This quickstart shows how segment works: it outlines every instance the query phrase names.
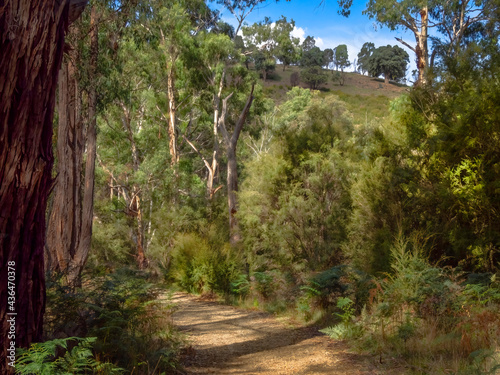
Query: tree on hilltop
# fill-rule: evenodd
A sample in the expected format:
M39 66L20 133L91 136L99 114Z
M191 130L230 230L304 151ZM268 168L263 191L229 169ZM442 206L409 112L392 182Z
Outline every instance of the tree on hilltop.
M371 76L376 77L383 74L385 79L385 83L387 83L391 80L399 81L405 78L408 63L409 61L409 56L407 52L400 47L387 45L375 49L369 59L368 70Z

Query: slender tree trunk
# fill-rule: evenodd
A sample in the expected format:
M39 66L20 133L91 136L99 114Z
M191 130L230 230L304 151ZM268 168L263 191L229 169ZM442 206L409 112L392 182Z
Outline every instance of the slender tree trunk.
M141 191L140 186L134 184L132 188L132 198L129 203L129 208L132 214L135 216L137 224L136 233L136 249L137 253L136 258L139 269L147 268L148 261L145 254L144 243L144 229L143 216L141 206ZM124 104L122 104L123 112L123 122L130 143L134 172L138 172L140 165L139 153L132 129L131 124L130 112Z
M236 215L238 209L237 198L236 194L238 190L238 178L237 169L236 148L236 144L229 146L227 150L227 156L228 160L227 165L227 184L228 202L229 218L230 240L232 244L238 243L241 239L240 236L238 222Z
M90 73L89 77L90 81L88 111L88 122L86 135L87 147L85 167L85 173L82 218L81 243L78 251L75 255L75 261L76 267L70 276L72 280L80 276L82 270L87 260L91 247L93 217L95 170L97 147L97 60L99 52L98 47L98 27L99 21L96 6L92 5L91 13L90 50Z
M167 90L169 106L169 122L168 126L169 142L169 148L171 156L171 164L174 165L178 162L177 148L176 135L176 114L175 91L175 81L174 62L172 61L167 77Z
M0 373L7 374L14 369L8 366L11 345L17 347L26 347L42 338L43 316L45 309L44 248L45 236L45 219L47 199L53 183L51 175L53 162L52 147L52 124L58 75L62 60L65 34L69 21L71 2L52 0L39 1L23 0L3 2L0 8L0 286ZM8 271L14 272L15 284L8 284ZM11 328L15 328L15 340L8 337ZM14 291L15 299L8 299L10 291Z
M237 194L238 188L237 161L236 156L236 150L238 139L253 101L253 96L254 86L252 86L251 92L244 108L236 124L231 137L228 133L225 124L225 120L227 112L227 102L233 94L231 94L223 100L223 106L219 124L222 133L226 144L228 164L227 165L227 179L228 199L230 242L234 245L240 241L240 234L236 214L238 210Z
M167 47L168 43L167 38L161 29L160 30L161 40L164 47L164 53L166 61L167 81L167 92L169 107L169 119L168 123L169 145L169 149L171 156L171 165L175 165L178 161L176 128L176 112L177 106L175 98L175 63L178 57L178 55L173 46Z

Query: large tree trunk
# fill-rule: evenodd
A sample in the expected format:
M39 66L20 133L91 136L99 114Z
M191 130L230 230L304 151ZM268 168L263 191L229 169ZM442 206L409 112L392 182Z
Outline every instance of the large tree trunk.
M68 57L64 63L59 76L57 147L57 175L51 210L48 223L46 251L46 269L52 271L69 272L74 266L73 258L79 248L81 225L81 168L83 160L84 144L83 126L80 114L80 99L77 80L75 63L77 58L76 50L71 50Z
M76 49L70 49L69 55L60 73L59 96L59 115L57 145L58 160L57 169L57 178L47 232L46 269L65 273L67 284L72 285L78 284L82 270L87 260L91 246L93 211L96 147L96 118L97 98L96 85L98 45L97 13L94 5L91 10L90 51L90 69L89 73L90 83L88 98L88 113L86 137L86 143L81 114L81 99L78 88L76 62L78 58ZM83 187L81 176L85 144L87 151Z
M417 44L415 52L416 52L416 60L418 72L418 76L417 85L423 85L427 82L426 77L426 72L425 72L428 67L428 59L429 61L428 52L428 8L424 7L420 12L421 18L421 25L420 32L415 33L416 40Z
M42 338L42 326L45 307L44 252L46 203L53 182L51 176L53 162L52 147L52 124L58 75L62 60L65 34L69 21L70 2L57 0L34 1L30 0L13 0L0 5L0 286L0 341L2 345L0 351L0 373L8 373L7 351L12 340L16 347L26 347ZM15 303L8 304L8 265L14 265L15 271ZM8 339L7 333L11 326L7 320L15 317L15 340Z

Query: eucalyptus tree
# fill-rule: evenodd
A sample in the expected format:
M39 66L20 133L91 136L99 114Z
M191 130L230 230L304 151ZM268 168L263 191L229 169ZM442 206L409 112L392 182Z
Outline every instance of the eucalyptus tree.
M357 56L358 56L357 65L359 69L362 73L363 74L368 71L368 62L370 57L375 49L375 47L374 43L370 42L365 42Z
M328 48L323 51L323 62L326 69L329 69L332 64L334 61L334 53L333 49L329 48Z
M300 50L299 45L300 39L292 36L291 34L295 27L295 21L292 19L288 22L285 16L281 16L283 17L276 21L273 30L274 37L277 42L277 47L275 48L274 55L277 59L281 61L283 65L283 71L285 71L286 67L292 64L297 63L300 57Z
M408 53L400 47L387 45L375 49L368 60L368 70L371 76L377 77L383 73L386 85L391 80L398 81L405 78L409 58Z
M267 79L267 75L274 70L276 64L274 56L275 54L275 50L278 45L278 41L273 34L273 30L274 26L270 18L266 17L262 22L255 23L251 26L243 27L242 30L246 44L253 52L252 53L256 70L260 71L265 82Z
M381 25L387 26L392 30L403 28L414 34L415 44L408 43L400 38L395 38L415 53L418 73L417 85L427 83L426 71L429 66L429 28L435 28L442 33L446 41L445 43L455 50L459 45L464 35L471 29L488 20L494 19L495 10L499 4L494 0L455 0L451 1L437 0L430 1L414 0L369 0L363 13L376 20ZM349 17L352 0L338 0L339 8L339 13Z
M165 117L169 139L170 161L171 165L176 165L179 161L177 132L178 120L177 112L182 102L180 98L178 76L183 65L182 58L193 42L193 36L200 30L214 25L215 18L204 2L198 1L185 3L185 2L166 3L162 1L152 0L145 3L135 25L137 34L146 42L143 46L150 49L154 57L152 61L154 66L149 78L156 88L158 94L165 97L159 99L159 109L167 113ZM162 108L165 103L166 111Z
M110 66L117 68L122 64L117 57L121 38L135 6L135 1L122 1L119 5L114 2L93 3L83 15L80 20L72 25L66 43L68 47L60 74L58 99L57 158L55 186L48 217L47 242L45 253L46 270L64 273L69 284L78 283L80 275L88 257L91 246L93 219L95 166L97 146L97 138L96 124L98 111L116 95L112 75L110 78Z
M0 277L1 286L0 293L0 338L2 342L0 372L7 373L14 368L7 367L8 331L7 312L15 312L16 347L28 347L31 342L42 339L45 292L44 265L45 216L48 196L52 187L52 138L53 114L59 69L61 65L64 48L65 35L69 24L78 19L87 1L61 1L49 0L34 2L25 0L3 3L0 15L0 85L0 224L0 263L2 271Z
M335 47L334 52L334 64L336 65L337 69L340 68L343 74L344 68L351 66L350 65L348 53L347 46L344 44L342 44Z

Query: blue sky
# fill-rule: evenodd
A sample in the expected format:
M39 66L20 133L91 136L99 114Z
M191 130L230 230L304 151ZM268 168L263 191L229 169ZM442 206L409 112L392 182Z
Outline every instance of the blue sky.
M395 37L401 38L411 44L415 42L412 34L403 30L390 31L386 26L382 28L361 12L365 9L365 2L354 1L350 16L346 18L337 14L338 5L336 0L325 0L322 5L320 0L307 1L303 0L281 1L277 3L273 0L269 0L255 10L247 17L246 21L249 25L262 20L266 17L270 17L273 21L279 19L282 15L295 21L296 28L295 35L304 38L309 35L315 37L317 46L322 49L329 48L334 48L340 44L346 44L348 48L349 58L352 63L365 42L373 42L376 47L389 44L401 46L409 53L410 61L407 77L411 78L411 71L416 68L414 53L410 50L396 41ZM236 25L234 19L230 12L221 8L223 21Z

